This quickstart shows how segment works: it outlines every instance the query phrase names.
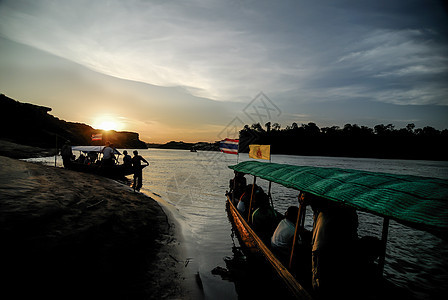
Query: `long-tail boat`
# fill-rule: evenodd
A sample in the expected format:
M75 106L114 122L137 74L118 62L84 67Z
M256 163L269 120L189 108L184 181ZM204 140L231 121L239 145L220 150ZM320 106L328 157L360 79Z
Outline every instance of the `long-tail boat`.
M429 232L447 241L448 235L448 181L442 179L405 175L388 174L346 169L300 166L252 161L247 161L228 167L235 171L254 176L253 183L259 178L269 181L269 190L272 182L297 190L301 193L306 193L323 198L337 205L346 206L382 217L383 221L381 237L379 258L375 261L377 274L382 277L385 259L389 224L389 220L394 220L407 226ZM304 225L306 206L299 203L299 210L289 263L282 263L274 254L270 246L264 243L250 225L251 210L247 215L241 215L232 199L232 193L227 193L227 210L229 218L243 247L253 253L257 253L269 262L275 272L281 279L292 296L299 299L313 299L313 293L309 285L303 283L294 276L295 272L291 268L299 229L303 229ZM250 198L250 206L253 200L253 189Z
M101 157L104 146L72 146L72 151L78 151L83 154L86 159L85 161L81 161L78 159L82 156L80 154L77 160L72 160L65 168L77 171L96 174L107 177L112 178L122 178L125 176L130 175L134 173L134 169L132 167L121 164L116 164L109 166L105 166L102 164ZM114 154L116 157L117 162L118 158L121 154L117 149L114 149ZM89 154L95 154L95 161L88 161Z

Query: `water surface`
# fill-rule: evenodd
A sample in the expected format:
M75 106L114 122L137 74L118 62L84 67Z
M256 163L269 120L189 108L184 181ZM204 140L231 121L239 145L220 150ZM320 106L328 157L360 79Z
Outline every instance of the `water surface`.
M239 245L237 239L232 236L232 229L225 210L225 193L234 171L226 167L248 159L247 154L234 155L215 152L149 149L138 151L151 165L143 170L143 191L157 195L164 201L168 202L181 224L189 250L186 258L188 262L186 269L191 274L196 274L202 283L203 293L206 299L238 299L250 298L250 294L245 295L241 288L241 282L230 281L225 276L211 274L218 267L226 270L229 262L240 260L239 252L235 252ZM422 231L411 229L391 220L387 249L384 276L397 285L410 290L413 296L423 299L435 298L448 293L448 242ZM281 155L272 155L272 162L308 166L331 167L432 177L448 179L448 162L405 160L387 160L356 158L312 157ZM272 195L276 208L283 213L289 205L297 204L298 191L287 189L277 184L272 184ZM359 212L359 236L370 235L381 237L382 218ZM310 229L312 225L311 211L308 210L306 225ZM267 190L267 182L259 179L257 183ZM246 175L248 183L252 183L252 176ZM54 165L54 159L48 162Z

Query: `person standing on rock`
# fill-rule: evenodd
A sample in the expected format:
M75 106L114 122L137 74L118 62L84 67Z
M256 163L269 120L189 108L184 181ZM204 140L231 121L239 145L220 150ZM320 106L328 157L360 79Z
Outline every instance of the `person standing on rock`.
M72 148L70 144L70 141L67 140L63 146L62 145L61 154L62 158L64 167L67 168L70 166L73 155L72 150Z
M133 150L134 157L132 157L132 165L134 169L134 183L133 188L138 191L141 189L142 185L142 171L143 167L147 166L150 164L140 155L139 155L137 150ZM142 161L147 164L143 166L141 164Z
M103 166L113 166L114 164L115 155L114 154L113 144L112 144L108 141L105 146L102 150L103 156Z
M128 154L127 150L124 150L123 153L124 157L123 158L123 165L128 168L128 167L132 167L132 159L130 155Z

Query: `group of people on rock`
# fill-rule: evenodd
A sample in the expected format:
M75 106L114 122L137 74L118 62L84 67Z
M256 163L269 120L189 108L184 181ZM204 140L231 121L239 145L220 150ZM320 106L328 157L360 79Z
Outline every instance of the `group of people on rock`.
M134 155L131 159L131 157L125 149L122 154L124 154L123 161L124 166L128 167L132 167L134 171L134 182L133 186L135 190L140 190L142 186L142 171L143 167L142 162L146 164L145 166L149 165L148 161L140 155L139 155L137 150L132 151Z
M313 228L311 232L299 226L294 249L293 263L294 273L303 280L313 291L318 298L328 298L334 293L345 291L348 283L352 284L357 280L362 280L353 275L363 273L373 265L373 260L378 256L382 246L378 239L369 237L359 239L357 234L358 224L358 217L355 209L350 207L337 204L323 198L306 193L301 193L299 197L299 203L302 207L311 206L313 213ZM269 201L270 197L258 185L247 184L243 174L235 171L235 176L230 182L230 191L229 195L237 209L261 239L285 266L289 265L299 211L299 206L290 206L283 215L274 210Z
M123 165L129 168L133 168L134 176L133 178L134 180L133 186L135 190L140 190L142 186L142 172L143 166L149 165L148 161L140 155L137 150L133 151L134 156L132 157L128 154L127 150L123 150ZM107 166L115 165L116 159L114 154L115 150L110 142L106 142L106 146L102 149L103 157L103 163ZM142 165L142 162L146 164L147 165Z

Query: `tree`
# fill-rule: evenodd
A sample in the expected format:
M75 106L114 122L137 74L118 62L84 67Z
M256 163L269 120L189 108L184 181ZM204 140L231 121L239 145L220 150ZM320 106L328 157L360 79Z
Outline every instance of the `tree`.
M381 124L382 125L376 125L374 128L375 134L380 135L391 135L394 131L395 126L392 124L385 125Z
M415 126L415 124L411 123L406 126L406 130L411 133L413 133Z
M334 136L341 132L340 127L338 126L334 126L330 127L327 127L321 128L321 132L325 135L330 136Z
M389 133L394 131L395 126L392 124L388 124L386 127L386 129Z
M439 131L432 127L428 126L427 126L425 127L424 127L421 133L422 135L427 136L436 136L440 135L440 131Z
M258 132L264 132L264 130L261 125L260 123L255 123L253 124L252 124L251 128L254 130Z
M374 131L376 135L384 135L386 131L386 126L383 124L378 125L374 126Z
M267 122L265 125L266 127L266 131L269 133L271 130L271 122Z
M368 136L372 135L373 133L373 129L370 128L366 126L361 126L361 131L363 135Z
M347 123L349 124L345 124L343 129L342 130L344 134L345 135L349 135L351 134L353 130L351 129L353 129L351 124Z
M311 122L307 123L309 124L303 125L302 126L304 127L306 135L318 135L320 133L320 129L319 128L315 123Z
M279 131L281 127L282 126L278 123L274 123L273 125L272 123L272 130L277 131Z

